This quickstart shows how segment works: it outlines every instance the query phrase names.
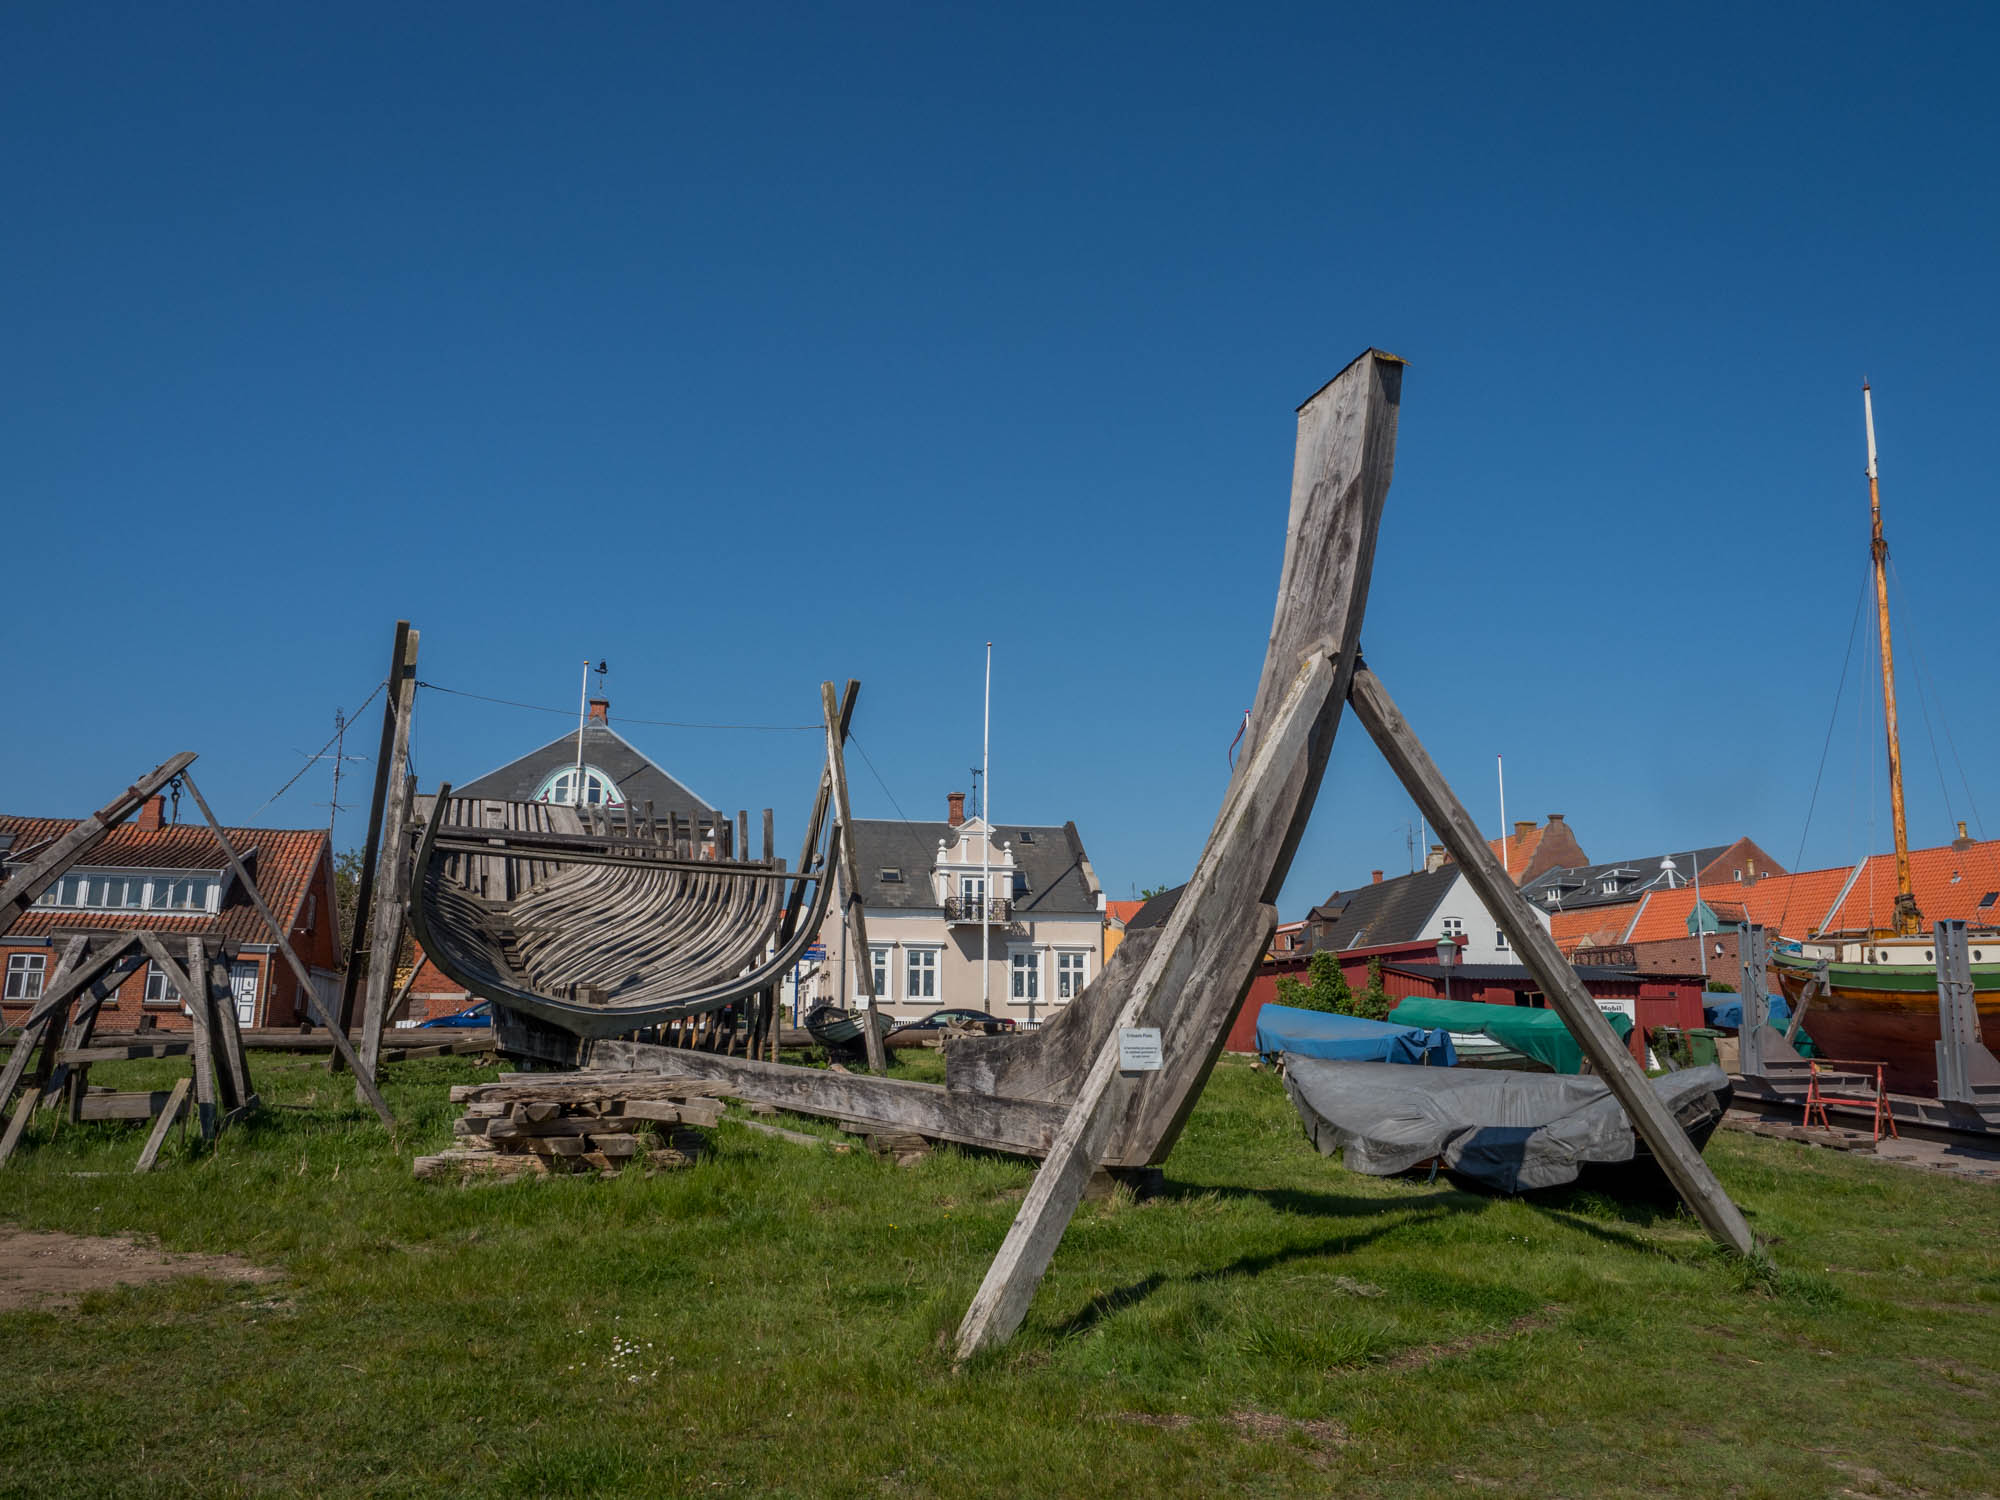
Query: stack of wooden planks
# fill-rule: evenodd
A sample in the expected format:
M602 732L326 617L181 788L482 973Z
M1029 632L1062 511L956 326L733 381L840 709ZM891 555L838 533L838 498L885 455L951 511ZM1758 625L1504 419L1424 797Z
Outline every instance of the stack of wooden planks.
M557 1174L623 1171L634 1164L650 1172L688 1166L707 1144L700 1131L718 1125L723 1111L720 1085L705 1081L636 1076L522 1074L488 1084L454 1086L449 1097L465 1110L454 1123L457 1148L415 1160L413 1173L420 1178L457 1177L511 1178Z

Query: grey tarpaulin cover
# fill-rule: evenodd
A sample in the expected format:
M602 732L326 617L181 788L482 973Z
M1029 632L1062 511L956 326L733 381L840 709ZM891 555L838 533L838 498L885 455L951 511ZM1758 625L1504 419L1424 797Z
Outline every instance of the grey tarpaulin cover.
M1368 1175L1392 1175L1438 1157L1445 1169L1510 1192L1569 1183L1585 1163L1619 1163L1635 1158L1635 1132L1602 1078L1490 1070L1415 1068L1384 1063L1317 1059L1286 1053L1283 1058L1285 1084L1313 1144L1326 1156L1344 1148L1345 1167ZM1650 1080L1658 1095L1701 1145L1728 1095L1728 1081L1720 1068L1706 1065Z

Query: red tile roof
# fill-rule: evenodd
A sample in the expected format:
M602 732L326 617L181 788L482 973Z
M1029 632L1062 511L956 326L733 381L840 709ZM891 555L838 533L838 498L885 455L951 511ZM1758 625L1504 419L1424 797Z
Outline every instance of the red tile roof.
M234 878L230 879L221 911L215 915L153 911L93 911L30 907L8 930L6 936L38 936L148 928L214 937L233 943L268 943L272 936ZM296 930L317 869L330 856L327 830L225 829L226 835L249 867L262 895L289 932ZM175 825L148 831L128 823L111 830L76 862L78 868L223 870L228 862L207 826ZM19 860L71 830L80 820L0 816L0 834L14 834L9 856Z
M1113 924L1121 928L1132 919L1146 903L1142 900L1107 900L1105 910L1107 919Z
M1551 914L1551 933L1564 956L1573 956L1581 948L1615 946L1626 942L1625 933L1639 907L1639 903L1626 903L1618 905L1597 907L1572 912L1560 911Z
M1955 919L1984 924L2000 923L2000 899L1982 910L1978 904L1988 892L2000 892L2000 841L1985 841L1960 851L1949 845L1910 851L1911 885L1926 928L1936 920ZM1893 853L1871 856L1832 915L1819 924L1822 931L1845 932L1892 928L1897 881Z

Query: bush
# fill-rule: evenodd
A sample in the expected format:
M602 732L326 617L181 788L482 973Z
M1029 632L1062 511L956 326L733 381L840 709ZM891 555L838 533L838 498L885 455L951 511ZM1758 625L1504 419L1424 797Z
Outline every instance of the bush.
M1305 982L1293 976L1281 976L1276 983L1277 1003L1300 1009L1353 1016L1373 1020L1386 1020L1395 1002L1384 990L1379 960L1369 961L1367 988L1358 996L1352 989L1334 952L1320 951L1310 957Z

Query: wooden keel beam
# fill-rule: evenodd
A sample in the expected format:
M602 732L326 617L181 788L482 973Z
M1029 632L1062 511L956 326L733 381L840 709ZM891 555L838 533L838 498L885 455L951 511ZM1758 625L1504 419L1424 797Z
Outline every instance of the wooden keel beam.
M1159 940L1104 1039L1047 1156L957 1332L958 1363L1011 1337L1023 1320L1037 1287L1136 1087L1136 1076L1120 1073L1120 1031L1183 1008L1200 1012L1211 994L1225 994L1238 1004L1248 984L1239 939L1263 909L1261 937L1270 932L1268 910L1256 894L1264 889L1271 861L1283 858L1290 845L1298 770L1312 754L1312 735L1341 672L1324 652L1311 653L1265 721L1267 729L1233 779L1212 835ZM1184 1038L1181 1046L1207 1046L1209 1039ZM1262 943L1248 957L1253 968Z
M336 1028L312 985L307 968L289 942L287 933L268 905L240 857L190 776L184 779L186 785L237 878L274 941L276 950L286 958L298 981L309 1011L327 1029L334 1047L357 1074L357 1087L388 1129L395 1130L395 1117L378 1092L373 1079L362 1074L345 1032Z
M1504 869L1378 678L1364 666L1357 669L1348 690L1349 703L1397 775L1441 838L1596 1070L1602 1076L1680 1194L1718 1243L1743 1256L1755 1250L1750 1228L1701 1155L1649 1085L1640 1066L1625 1047Z
M844 760L844 708L831 681L822 683L822 702L826 722L827 750L833 809L836 818L843 905L862 1004L864 1045L869 1069L877 1073L887 1072L887 1057L878 1026L871 949L868 939ZM849 698L859 686L850 679L848 686Z

